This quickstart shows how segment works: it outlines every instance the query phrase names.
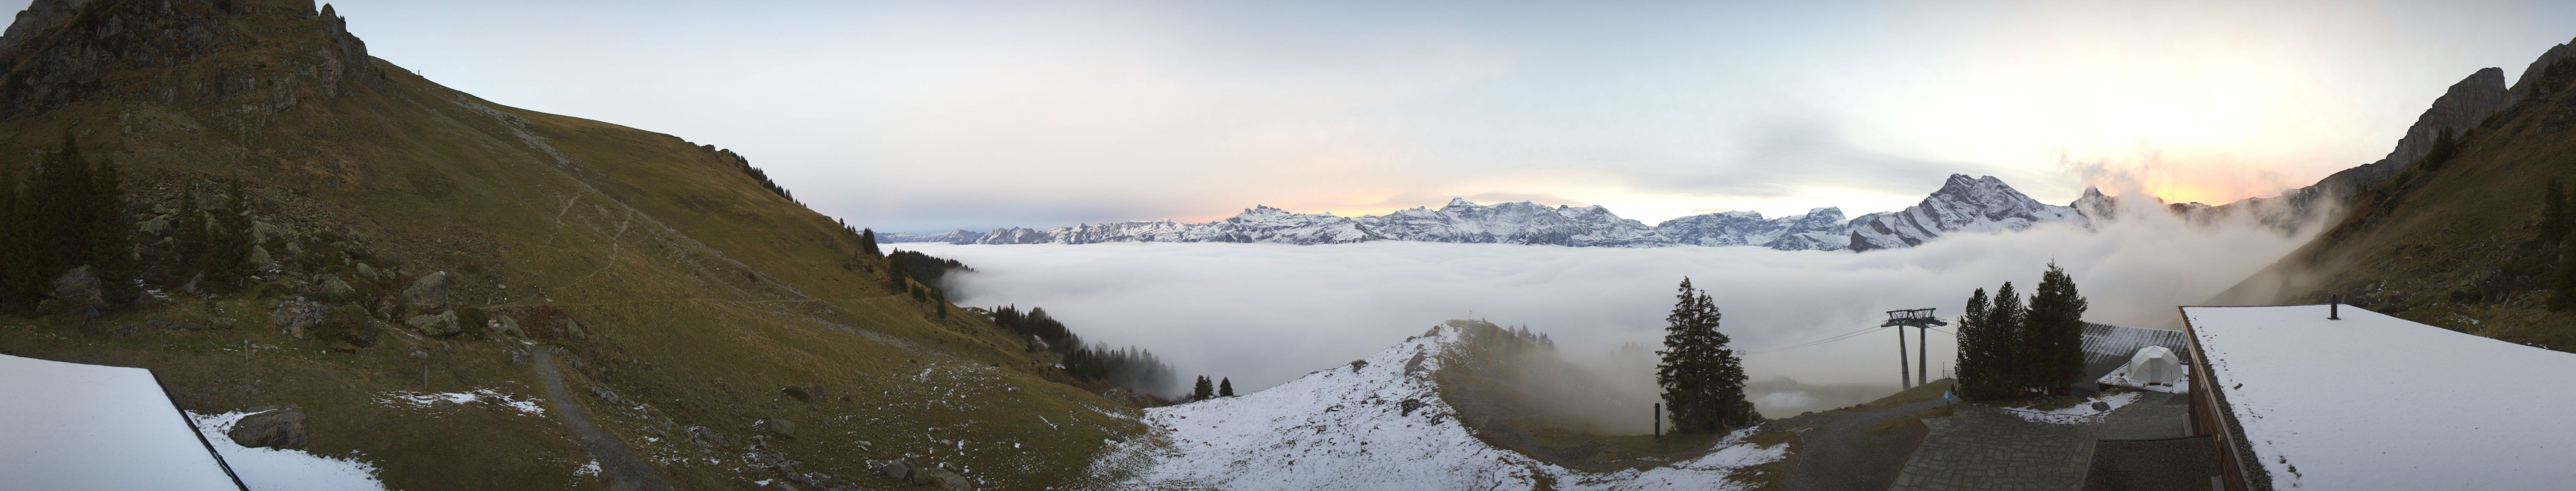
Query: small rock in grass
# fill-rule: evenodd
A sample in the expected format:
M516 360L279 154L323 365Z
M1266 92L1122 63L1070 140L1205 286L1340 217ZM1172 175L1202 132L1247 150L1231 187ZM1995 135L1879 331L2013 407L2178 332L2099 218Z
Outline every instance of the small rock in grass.
M771 417L760 419L754 423L754 432L794 439L795 426L793 422L782 418Z

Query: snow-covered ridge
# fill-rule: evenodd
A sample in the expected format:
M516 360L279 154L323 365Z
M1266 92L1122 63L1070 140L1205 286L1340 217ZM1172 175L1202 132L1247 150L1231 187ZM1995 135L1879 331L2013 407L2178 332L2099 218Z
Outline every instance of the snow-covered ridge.
M1147 409L1142 421L1153 428L1153 436L1118 443L1094 466L1094 475L1127 475L1126 487L1244 490L1293 489L1537 489L1543 481L1568 490L1743 489L1726 477L1737 469L1784 459L1786 447L1742 444L1743 433L1728 437L1707 455L1667 467L1600 474L1571 470L1490 445L1473 436L1439 394L1431 374L1440 368L1440 355L1459 338L1457 320L1368 357L1314 373L1279 386L1241 396Z
M1850 248L1856 250L1884 249L1916 246L1946 233L2019 231L2042 222L2072 222L2089 227L2091 221L2075 206L2046 205L2030 198L1991 176L1976 178L1954 173L1941 188L1916 205L1897 212L1871 213L1850 222ZM2088 190L2087 196L2098 195L2098 191Z
M1193 224L1167 220L1082 225L1044 230L1012 227L981 233L958 230L936 234L882 234L879 242L940 242L958 244L1086 244L1112 242L1251 242L1308 245L1384 240L1545 245L1581 247L1752 246L1784 250L1860 250L1911 247L1946 233L2013 231L2046 222L2092 223L2077 206L2043 205L1992 177L1951 176L1945 185L1914 207L1847 220L1840 208L1822 207L1804 214L1772 218L1750 211L1732 211L1681 217L1652 226L1620 217L1602 206L1549 206L1527 201L1481 205L1459 197L1438 208L1422 207L1359 217L1296 213L1260 205L1223 220Z

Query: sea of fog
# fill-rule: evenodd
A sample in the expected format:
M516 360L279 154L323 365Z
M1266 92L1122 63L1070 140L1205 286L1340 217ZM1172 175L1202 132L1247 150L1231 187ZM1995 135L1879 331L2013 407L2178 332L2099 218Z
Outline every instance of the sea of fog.
M1256 390L1363 357L1452 318L1474 318L1547 332L1569 359L1598 362L1632 341L1656 349L1679 281L1687 276L1711 294L1723 312L1722 329L1744 356L1764 411L1776 416L1859 403L1894 390L1899 377L1897 335L1891 330L1803 348L1774 350L1877 326L1891 309L1936 307L1944 318L1955 316L1972 290L2012 281L2025 296L2052 260L2068 271L2090 302L2089 322L2178 328L2175 305L2201 304L2309 239L2254 226L2192 226L2161 213L2143 212L2093 231L2054 223L2015 233L1951 235L1916 248L1866 252L1779 251L1753 247L1590 248L1387 241L1336 245L1189 243L1122 243L1079 245L890 244L964 262L978 271L954 276L952 299L961 305L1043 307L1088 340L1146 348L1176 367L1184 381L1195 375L1230 378L1239 390ZM1936 379L1947 368L1956 348L1950 335L1935 332L1928 346ZM1853 390L1854 384L1884 385L1876 390Z

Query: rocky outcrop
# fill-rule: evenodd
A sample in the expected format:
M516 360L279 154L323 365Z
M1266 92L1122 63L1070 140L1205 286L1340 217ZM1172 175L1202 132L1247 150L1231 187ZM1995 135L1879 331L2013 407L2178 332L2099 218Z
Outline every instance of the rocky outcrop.
M450 276L447 272L441 271L420 278L402 292L402 299L408 312L424 314L442 312L450 308Z
M325 274L320 282L321 293L327 296L344 299L354 296L357 292L354 287L336 275Z
M792 421L775 417L770 417L754 421L754 433L790 438L795 438L795 425Z
M0 82L0 121L38 114L78 102L116 100L188 109L221 107L230 116L251 119L235 122L249 127L258 118L300 107L304 101L340 97L354 87L382 88L386 74L365 51L364 43L348 33L344 22L327 7L317 13L304 2L251 2L36 0L0 37ZM260 52L263 41L274 43L277 36L300 37L298 43L327 49ZM136 78L107 76L112 72L131 69L168 69L169 76ZM259 53L264 59L250 60L221 54Z
M444 337L457 335L463 333L463 328L455 312L450 311L431 315L417 315L406 319L404 323L415 331L425 336L436 337Z
M2288 192L2288 196L2325 196L2348 197L2390 178L2414 164L2429 152L2434 142L2446 132L2459 133L2473 128L2504 107L2509 98L2500 68L2485 68L2454 84L2427 109L2397 142L2395 146L2383 159L2334 173L2312 186Z
M235 442L245 447L260 448L302 448L307 442L307 416L300 409L288 408L267 411L243 417L225 434Z
M88 266L81 266L64 273L54 280L50 297L39 302L37 308L38 314L70 314L85 317L95 317L99 314L97 309L106 305L99 279Z
M299 298L277 300L272 304L269 317L272 324L290 336L300 339L306 338L309 332L322 323L326 314L332 310L332 306L318 302L307 301Z
M2561 60L2576 58L2576 41L2556 45L2547 50L2527 67L2507 91L2501 105L2508 107L2541 94L2545 89L2539 82L2546 73L2548 68Z
M45 30L70 20L80 6L86 4L90 0L34 0L27 8L16 15L13 23L9 25L5 31L0 31L0 50L5 50L20 40L31 37Z

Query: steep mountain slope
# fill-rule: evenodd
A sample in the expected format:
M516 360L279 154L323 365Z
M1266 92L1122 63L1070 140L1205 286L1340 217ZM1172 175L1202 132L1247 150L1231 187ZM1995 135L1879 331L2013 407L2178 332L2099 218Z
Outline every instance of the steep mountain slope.
M1945 234L1960 232L1985 233L2022 230L2042 222L2069 222L2089 226L2091 222L2075 207L2043 204L2013 189L1995 177L1972 178L1963 174L1953 174L1941 188L1916 205L1897 212L1873 213L1854 219L1850 226L1850 249L1858 251L1916 246Z
M300 0L44 0L0 37L0 171L26 176L33 159L72 134L86 153L121 165L154 299L102 318L0 316L0 352L49 359L152 368L182 408L211 415L262 405L297 405L310 415L308 451L369 461L393 489L650 488L581 470L595 459L560 420L487 405L421 406L386 403L390 395L491 389L518 399L545 397L533 350L551 351L572 397L615 444L632 449L674 488L707 489L790 482L802 487L891 486L868 463L911 456L946 463L966 480L1001 489L1077 483L1104 441L1140 430L1114 402L1060 383L1053 361L966 310L898 295L882 260L862 254L855 234L762 185L733 153L645 130L512 108L439 86L366 51L331 9ZM233 176L241 178L269 263L238 296L191 292L187 265L173 260L165 225L188 192L217 204ZM387 330L368 348L306 336L305 311L355 304ZM404 327L432 290L465 321L458 329Z
M1655 226L1620 217L1601 206L1547 206L1525 201L1482 206L1457 197L1439 209L1419 207L1352 219L1326 214L1298 214L1262 205L1225 220L1202 223L1182 223L1169 220L1082 225L1048 230L1005 228L978 235L962 231L931 235L892 235L880 237L880 242L935 241L963 244L1085 244L1111 242L1253 242L1307 245L1383 240L1573 246L1577 247L1756 246L1784 250L1867 250L1915 246L1946 233L2014 231L2042 222L2066 221L2089 226L2091 221L2073 207L2041 204L1991 176L1979 178L1953 174L1946 185L1917 206L1899 212L1877 213L1847 221L1838 207L1817 208L1805 214L1766 219L1756 212L1734 211L1680 217Z
M2576 65L2563 45L2551 49L2511 91L2516 101L2457 134L2454 157L2423 160L2355 193L2341 222L2313 242L2213 300L2221 305L2324 301L2331 296L2395 316L2497 338L2565 350L2576 347L2576 316L2545 311L2546 284L2558 262L2556 249L2541 244L2538 227L2546 181L2576 177L2576 97Z

